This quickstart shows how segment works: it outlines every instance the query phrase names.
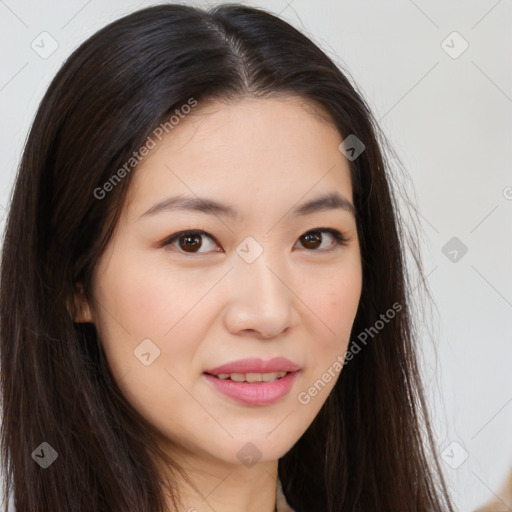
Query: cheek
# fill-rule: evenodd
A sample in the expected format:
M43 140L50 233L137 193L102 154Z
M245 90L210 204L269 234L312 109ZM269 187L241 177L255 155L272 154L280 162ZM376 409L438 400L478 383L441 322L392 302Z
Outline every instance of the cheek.
M343 369L344 360L349 343L353 324L357 311L361 294L362 282L360 268L356 264L349 272L338 272L333 280L333 272L325 288L319 287L314 295L310 295L315 314L310 317L315 318L314 323L310 328L312 333L311 342L307 349L308 355L306 359L309 363L305 373L303 383L298 392L297 397L298 403L302 405L300 410L308 423L312 422L337 382Z
M323 326L322 330L316 332L323 332L327 334L316 341L328 348L337 349L348 344L350 334L358 307L362 288L362 281L361 270L358 264L340 271L330 273L323 282L323 286L317 286L314 293L308 295L312 310L316 313L319 324Z
M219 272L208 273L203 270L199 273L170 270L160 261L141 260L136 257L136 253L128 251L117 251L110 260L106 272L98 274L97 287L99 303L97 321L99 323L102 343L111 367L117 377L122 377L129 371L145 371L134 356L147 338L156 346L154 350L158 357L151 364L151 368L166 369L173 373L180 374L187 368L193 365L194 357L214 315L213 309L205 310L202 297L206 298L214 283L219 279ZM151 374L146 372L146 379Z
M142 262L119 251L110 260L106 272L98 273L97 286L98 307L97 312L97 322L100 326L101 342L112 373L124 395L137 410L154 423L173 424L179 421L168 412L162 413L166 405L173 403L178 408L187 409L186 401L191 399L172 376L176 377L179 382L186 382L188 377L187 368L191 367L206 325L203 311L203 325L198 317L201 310L197 301L205 293L201 286L191 285L184 272L169 272L160 266ZM144 364L143 357L147 352L149 365Z
M111 312L111 316L129 332L137 336L163 338L193 307L198 298L199 291L195 280L193 286L186 272L171 271L160 262L149 259L138 258L136 252L122 254L120 250L111 260L107 272L100 276L98 282L99 298ZM105 319L108 323L114 321L106 315Z
M361 289L358 282L353 282L348 285L344 284L341 290L336 293L333 293L328 304L326 306L331 314L333 329L338 335L345 339L349 337L359 304Z

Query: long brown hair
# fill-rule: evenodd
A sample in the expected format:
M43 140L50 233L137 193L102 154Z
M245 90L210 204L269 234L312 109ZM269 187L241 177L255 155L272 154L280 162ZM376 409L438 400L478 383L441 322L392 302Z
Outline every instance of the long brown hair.
M356 159L349 161L363 268L363 288L349 347L354 353L317 417L296 444L279 461L278 472L288 503L298 512L435 512L453 511L439 462L417 362L417 344L411 306L412 285L405 263L406 230L400 217L392 185L394 178L383 148L388 144L361 93L334 62L307 37L282 20L260 9L230 4L206 10L184 5L162 5L140 10L111 23L88 39L69 57L51 83L39 107L23 152L8 215L1 264L1 375L3 420L1 442L6 497L12 491L17 512L104 511L165 512L165 502L160 474L154 461L164 456L157 447L156 432L124 398L109 370L94 325L74 323L77 282L82 284L84 296L91 300L91 275L114 230L136 165L101 199L96 192L143 146L149 134L192 97L201 105L217 98L227 102L245 96L265 98L277 94L298 96L322 106L344 139L354 133L366 148ZM37 451L52 453L46 443L59 455L47 469L36 463ZM373 326L396 303L401 311L380 330ZM371 339L363 346L355 337L373 327Z

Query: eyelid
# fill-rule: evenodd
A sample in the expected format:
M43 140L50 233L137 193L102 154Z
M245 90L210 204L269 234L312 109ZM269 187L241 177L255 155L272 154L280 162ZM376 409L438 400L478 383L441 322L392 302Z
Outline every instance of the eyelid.
M298 240L303 236L310 233L317 232L325 233L326 232L332 236L335 240L331 248L318 250L314 249L303 249L307 252L314 253L316 252L321 253L327 253L332 252L348 243L351 239L345 232L334 228L324 227L315 227L304 232L299 236ZM220 245L216 238L205 230L197 229L189 229L172 234L157 245L162 248L170 245L181 236L188 234L194 234L203 235L209 238L218 245ZM199 252L195 253L194 252L188 253L179 249L175 250L180 254L189 255L209 254L207 252L203 253Z
M187 234L195 234L202 235L209 238L218 245L220 245L214 236L208 233L207 231L199 229L190 229L186 230L180 231L168 237L161 242L157 245L162 248L172 244L176 240L180 237ZM195 254L193 253L187 253L184 251L178 250L179 253L184 254ZM204 253L194 253L197 254L206 254Z

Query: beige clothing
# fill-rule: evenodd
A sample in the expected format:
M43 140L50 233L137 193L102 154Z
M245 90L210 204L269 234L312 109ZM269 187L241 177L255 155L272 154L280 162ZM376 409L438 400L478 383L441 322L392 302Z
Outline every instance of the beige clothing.
M288 504L285 497L283 492L281 483L279 479L277 480L276 499L276 511L279 512L295 512Z

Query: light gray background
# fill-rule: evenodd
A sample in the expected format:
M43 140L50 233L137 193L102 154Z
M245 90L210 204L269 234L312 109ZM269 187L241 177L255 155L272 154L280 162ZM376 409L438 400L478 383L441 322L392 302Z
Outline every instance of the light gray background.
M423 244L425 273L438 310L425 328L434 334L424 333L424 367L427 389L434 411L434 426L453 498L460 511L469 511L499 492L507 471L512 467L512 288L511 284L512 154L511 126L512 104L512 6L510 0L451 2L418 0L384 1L275 1L243 2L265 7L308 34L338 62L347 66L406 166L416 191L416 205L425 235ZM0 80L1 137L0 212L3 224L17 165L37 106L56 71L75 47L107 23L135 9L157 3L114 0L31 1L0 0L1 75ZM56 51L44 60L30 46L46 30L59 43ZM457 237L469 250L454 263L441 250L453 236ZM457 56L464 43L453 32L457 31L470 47Z

